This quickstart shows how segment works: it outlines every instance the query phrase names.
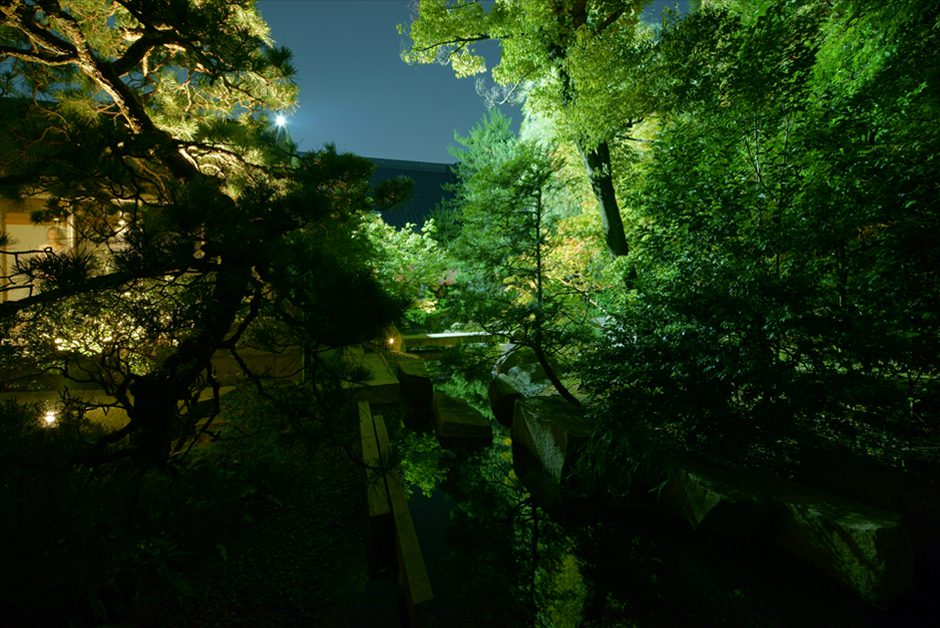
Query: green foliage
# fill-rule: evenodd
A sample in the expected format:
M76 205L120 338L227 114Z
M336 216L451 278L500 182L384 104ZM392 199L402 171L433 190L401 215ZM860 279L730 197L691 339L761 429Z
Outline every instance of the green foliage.
M923 6L884 16L845 2L837 12L823 12L816 3L789 2L742 19L726 13L703 11L668 27L662 38L664 69L697 88L676 92L677 84L662 91L664 108L655 144L629 180L633 252L629 261L632 290L623 311L611 322L609 344L595 358L590 376L610 415L608 430L653 438L712 453L719 457L783 463L799 449L826 443L901 464L905 440L936 437L939 284L935 270L940 251L924 234L935 231L938 133L930 121L939 102L926 91L938 67L925 47L937 34L921 24L934 23L936 11ZM711 64L685 63L675 51L710 50Z
M379 210L388 210L405 201L411 196L414 186L414 180L408 177L402 176L384 180L380 182L375 191L375 201L376 205Z
M585 590L577 562L573 555L573 540L565 531L531 504L527 493L512 471L511 440L502 437L485 451L468 459L458 460L449 473L446 488L456 501L449 531L451 552L447 559L447 568L460 575L456 596L466 604L467 610L459 626L500 625L579 626Z
M465 463L455 468L449 476L448 491L455 499L457 505L451 516L449 539L453 550L448 562L449 568L461 575L457 594L470 600L487 600L491 603L472 605L473 616L467 617L467 625L528 625L533 619L530 602L531 565L527 555L530 522L526 521L528 513L524 501L526 495L511 471L509 447L503 444L489 449L470 464Z
M575 554L569 553L560 558L555 569L544 574L544 596L547 603L542 618L542 624L548 627L557 628L569 627L574 628L582 625L582 612L586 595L585 584Z
M356 558L339 567L335 554L349 547L321 530L326 551L315 550L319 534L296 524L306 514L324 520L317 504L328 504L345 532L357 513L341 459L324 472L322 443L348 444L350 423L338 404L339 374L326 368L325 350L374 337L400 310L399 299L382 291L368 258L373 252L356 234L359 215L372 209L371 162L327 147L303 156L270 126L270 113L292 107L296 93L288 51L275 49L253 0L161 2L65 0L51 3L18 2L0 9L0 66L12 76L3 82L0 189L6 198L47 200L32 219L66 225L76 238L67 252L4 250L3 281L24 286L22 298L0 302L0 368L3 390L52 385L62 392L62 416L55 428L40 430L31 411L4 406L1 503L14 507L0 518L4 552L1 615L12 624L33 625L70 620L82 626L124 621L161 625L206 624L200 612L223 624L247 596L231 595L252 579L259 607L279 608L291 586L334 596L358 578ZM240 354L250 342L275 354L289 345L306 360L305 381L278 388L250 368ZM216 377L220 351L233 356L261 398L242 392L228 402ZM324 559L333 582L310 564ZM94 388L80 400L65 388ZM251 575L263 564L268 578ZM285 559L275 570L267 557ZM256 625L278 623L265 616Z
M485 378L490 373L486 373L483 377L467 377L463 371L451 372L449 379L435 384L435 389L439 392L453 398L462 400L482 414L483 416L492 417L492 410L490 406Z
M444 467L445 453L434 434L419 433L409 429L403 429L395 437L394 451L405 486L407 494L411 494L415 488L426 497L430 498L439 486L446 478L446 468Z
M406 30L412 45L401 56L408 63L447 63L459 78L486 72L486 60L476 49L480 41L495 40L501 43L499 62L492 70L493 80L502 85L526 85L527 108L554 117L568 139L591 144L610 138L647 112L643 99L643 71L635 71L649 43L650 31L637 19L643 2L612 2L605 0L582 2L563 1L553 5L537 0L498 0L492 3L464 2L453 3L442 0L421 3L417 14Z
M374 272L381 286L388 294L393 295L405 306L402 323L404 327L424 328L435 319L439 301L444 292L443 283L449 267L446 253L435 238L436 228L433 220L427 222L420 231L415 231L410 224L399 230L384 222L379 214L372 213L364 216L358 228L356 238L365 240L371 248L370 253Z
M577 213L561 177L562 161L552 155L551 148L532 140L520 140L511 132L508 119L495 111L472 129L467 138L457 137L462 146L452 152L460 160L455 169L458 179L454 209L459 232L448 247L458 268L457 282L450 292L449 306L464 322L472 322L493 334L534 351L546 372L550 371L549 360L565 361L564 353L573 354L592 306L587 295L577 291L575 276L561 258L564 241L559 234L559 222Z
M492 3L461 2L454 5L442 0L421 3L408 31L412 47L401 56L409 63L449 63L459 78L485 72L485 60L473 47L483 40L500 41L500 63L491 71L494 80L511 91L525 93L525 108L532 116L551 116L560 139L573 143L583 155L601 217L601 224L609 251L616 257L629 252L616 195L611 183L612 170L608 143L625 134L651 112L649 76L645 63L652 40L652 32L638 20L643 2L580 1L566 0L548 5L540 0L498 0Z
M142 464L161 463L194 433L177 429L198 419L185 410L214 384L212 359L220 349L235 353L257 325L269 345L291 345L308 353L374 338L401 310L403 297L383 291L369 258L374 253L356 234L359 215L372 209L374 198L401 196L403 185L375 192L367 182L373 167L368 160L337 152L331 145L301 157L293 154L293 145L269 126L269 113L291 107L295 94L288 52L272 48L269 33L252 2L117 2L113 7L76 0L42 7L29 3L4 11L0 42L5 60L17 77L17 96L0 104L11 121L2 131L3 170L0 185L6 195L48 199L32 219L67 224L75 236L72 249L62 252L4 251L4 284L15 282L24 298L0 303L0 316L10 320L11 337L1 355L24 380L53 372L99 388L127 413L127 430L109 438L108 449L130 448ZM81 61L85 50L94 63Z

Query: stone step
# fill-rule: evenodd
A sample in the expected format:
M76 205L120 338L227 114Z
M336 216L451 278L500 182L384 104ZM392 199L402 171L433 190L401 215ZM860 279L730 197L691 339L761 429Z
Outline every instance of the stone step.
M478 411L462 401L450 397L441 393L433 393L433 408L437 437L442 447L456 449L476 449L488 446L492 443L493 432L491 422Z
M405 403L405 413L404 420L407 427L420 431L430 431L434 425L433 412L433 388L431 378L427 370L426 361L419 359L399 359L396 366L396 373L400 383L401 396Z
M396 470L387 475L386 479L393 514L395 534L395 545L398 568L397 584L404 604L409 626L416 628L434 626L435 620L433 592L418 537L400 478Z
M388 574L390 568L394 568L398 594L409 626L422 628L436 625L433 593L422 551L399 473L388 468L390 441L382 415L372 415L371 408L367 402L358 402L363 462L366 466L369 525L369 557L370 577L375 578Z
M558 518L566 518L568 513L583 510L570 502L568 483L574 462L580 454L580 449L590 433L590 426L584 417L583 411L558 396L524 398L516 400L513 406L514 412L511 430L514 471L538 503Z
M359 412L362 459L365 466L366 494L368 521L367 537L369 574L372 580L389 574L393 561L393 556L390 549L393 543L393 525L392 512L384 472L386 465L383 453L388 451L388 440L383 421L381 431L377 429L368 403L361 401L358 405Z
M354 401L362 401L374 404L396 403L400 396L400 386L399 381L382 354L359 351L348 351L345 356L345 360L350 367L361 367L369 373L363 382L347 382L343 385L352 392Z

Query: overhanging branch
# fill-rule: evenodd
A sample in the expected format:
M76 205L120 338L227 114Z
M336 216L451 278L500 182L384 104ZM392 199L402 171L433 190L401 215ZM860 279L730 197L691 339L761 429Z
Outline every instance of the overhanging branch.
M434 43L421 47L414 47L412 51L419 52L426 52L443 46L454 45L467 45L465 44L481 41L487 41L495 39L503 39L506 37L495 36L491 36L487 34L481 34L467 37L457 37L453 39Z
M76 57L66 54L44 54L40 52L32 50L26 50L3 46L0 46L0 57L10 57L25 61L34 62L52 66L63 65L74 63Z
M62 299L83 294L88 294L99 290L115 288L134 280L142 278L130 273L125 272L93 277L76 285L65 288L59 288L38 293L19 300L0 303L0 318L14 315L18 312L36 306L55 302Z

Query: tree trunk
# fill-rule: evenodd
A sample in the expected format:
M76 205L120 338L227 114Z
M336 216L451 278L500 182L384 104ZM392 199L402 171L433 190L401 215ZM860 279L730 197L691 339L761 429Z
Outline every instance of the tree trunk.
M537 581L538 583L539 541L540 524L538 508L534 504L531 506L532 514L530 545L530 574L529 593L530 615L534 626L538 626L537 618L539 607Z
M143 468L164 463L169 458L172 423L177 414L177 396L171 389L171 383L157 372L140 377L131 387L134 400L132 420L138 425L132 439L134 450L134 461Z
M222 268L217 272L212 301L194 334L179 344L177 350L168 357L156 371L140 377L130 388L134 398L130 419L137 425L133 439L136 448L135 459L142 466L158 465L167 461L170 454L173 430L178 414L180 401L192 395L196 382L211 366L212 355L220 346L235 320L244 296L248 294L251 281L250 269L237 263L234 268Z
M543 369L550 382L561 397L576 407L582 407L582 402L572 394L563 383L558 376L541 347L534 342L531 347L539 364Z
M545 353L543 343L543 310L544 304L543 281L542 252L542 237L541 226L543 215L542 192L540 188L536 192L536 218L535 222L536 260L536 306L534 330L534 340L532 347L538 361L556 390L563 398L577 407L581 405L580 401L565 387L549 362Z
M588 149L581 147L582 154L593 191L599 206L606 244L611 254L615 256L624 256L628 254L629 249L613 185L610 151L608 143L604 140L596 148Z

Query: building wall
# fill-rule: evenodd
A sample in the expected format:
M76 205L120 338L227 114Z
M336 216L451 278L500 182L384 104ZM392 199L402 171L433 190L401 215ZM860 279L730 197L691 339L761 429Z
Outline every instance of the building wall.
M18 200L0 199L0 231L7 235L9 242L0 248L0 301L16 300L28 296L29 289L21 286L25 277L16 273L17 260L22 263L30 256L41 255L48 250L59 252L72 248L74 241L74 230L70 223L34 223L30 217L32 212L42 209L45 201L41 199L30 199Z
M397 177L408 177L415 182L411 198L400 206L381 212L385 222L400 229L410 223L419 229L430 216L433 209L444 199L450 197L451 193L444 189L444 185L456 183L456 179L451 170L453 164L409 161L378 158L369 158L375 166L371 182L374 186L383 181Z

